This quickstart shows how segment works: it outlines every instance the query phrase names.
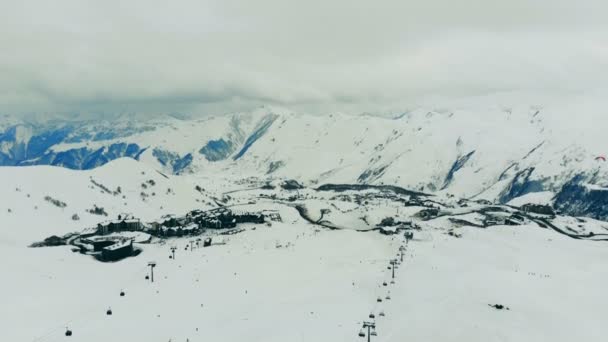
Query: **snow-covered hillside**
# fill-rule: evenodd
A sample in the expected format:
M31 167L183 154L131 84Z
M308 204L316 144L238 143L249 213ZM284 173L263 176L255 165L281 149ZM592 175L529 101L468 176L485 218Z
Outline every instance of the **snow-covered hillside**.
M582 112L572 121L569 108L521 108L486 110L416 110L389 117L336 114L316 116L266 108L247 113L190 120L166 117L146 121L5 123L0 134L0 254L6 279L1 283L1 336L10 341L121 340L162 341L351 341L369 333L361 329L364 321L373 321L377 332L372 341L542 341L604 341L600 328L608 306L604 292L608 210L608 167L600 116L597 111ZM104 249L117 247L128 251L114 263L104 257ZM156 262L153 284L150 279L149 261ZM137 229L126 227L126 218L137 221Z
M220 175L229 178L254 177L261 179L293 178L308 184L339 183L390 184L428 192L453 194L459 197L485 199L498 203L507 203L515 198L534 193L554 194L549 201L566 213L608 219L608 198L602 189L608 187L608 165L604 157L608 152L605 142L604 113L595 107L580 107L555 106L546 108L534 107L492 108L484 110L414 110L391 117L333 114L315 116L295 113L283 109L259 108L253 112L185 120L168 117L140 122L96 122L31 124L9 125L0 136L0 165L50 164L76 169L91 169L121 157L132 157L168 174Z
M468 201L441 194L434 196L395 187L331 186L312 188L277 182L207 175L163 175L144 163L123 157L94 170L78 171L46 166L0 168L0 223L0 257L4 261L0 316L3 338L12 341L105 341L109 340L182 341L308 341L349 341L360 339L362 321L373 321L377 329L371 341L536 341L546 339L554 341L604 341L601 327L608 303L604 294L607 227L606 222L556 215L536 214L510 206L489 205L482 201ZM154 238L149 242L137 243L142 253L117 262L103 263L68 246L28 248L29 244L49 236L81 231L128 211L148 223L170 213L180 215L191 209L208 210L222 205L240 210L271 210L282 218L259 224L240 224L234 229L206 229L199 237L217 240L210 247L187 248L196 237ZM153 284L149 279L148 261L156 261ZM108 217L87 212L96 206L108 213ZM403 231L415 234L410 242L405 241ZM390 261L398 260L394 279ZM171 258L171 246L176 248L175 258Z
M193 209L204 209L216 207L213 192L195 190L196 184L188 180L171 175L166 175L151 168L147 165L128 158L121 158L94 170L80 171L48 166L12 167L0 167L0 187L2 195L0 199L0 221L2 225L2 235L0 239L0 245L24 245L53 234L63 234L93 226L102 221L116 218L119 214L132 214L146 221L156 220L165 214L180 214ZM91 213L95 208L99 208L96 213Z

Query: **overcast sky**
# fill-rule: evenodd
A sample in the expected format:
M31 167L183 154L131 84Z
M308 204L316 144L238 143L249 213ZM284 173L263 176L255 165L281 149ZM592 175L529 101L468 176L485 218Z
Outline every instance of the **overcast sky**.
M608 1L602 0L397 0L358 1L354 0L224 0L168 1L2 0L0 4L0 112L13 114L38 112L119 113L125 112L152 113L165 112L180 113L235 110L263 104L275 104L296 109L322 112L330 110L365 111L461 99L487 98L497 94L517 94L527 100L558 98L574 94L602 94L608 83Z

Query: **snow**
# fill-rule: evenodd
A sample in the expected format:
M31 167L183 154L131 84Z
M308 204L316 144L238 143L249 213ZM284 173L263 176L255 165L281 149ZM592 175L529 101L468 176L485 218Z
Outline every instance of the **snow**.
M536 192L531 193L515 198L507 203L510 205L519 207L525 204L537 204L546 205L551 204L553 199L555 195L553 192L548 191Z
M208 198L213 195L202 194L194 189L195 185L189 179L172 176L167 179L145 164L123 157L91 171L77 171L47 166L19 167L0 167L0 192L4 194L0 199L0 221L3 227L0 237L0 245L9 244L28 245L35 241L39 241L51 235L61 235L88 227L94 227L100 222L116 218L127 210L145 222L157 220L164 214L183 214L192 209L209 209L217 206ZM67 207L59 208L43 199L47 195L65 202ZM94 205L104 208L108 216L89 214L87 210L93 209ZM93 184L91 179L112 191L121 186L121 193L117 195L108 193ZM151 179L155 181L155 185L143 190L141 184ZM16 227L18 233L7 231L5 227ZM73 214L79 215L79 220L71 220ZM141 195L142 191L148 195L144 199ZM169 187L173 191L167 194Z
M540 106L489 106L485 108L417 108L395 118L366 115L348 115L344 114L312 115L279 108L261 108L248 112L185 120L168 116L154 120L116 123L118 127L136 127L135 133L108 140L61 143L49 148L56 152L87 146L92 150L118 143L133 143L146 150L138 158L149 166L167 173L190 173L198 179L211 175L215 178L242 179L252 176L268 180L294 178L308 185L327 183L349 183L392 184L439 194L452 194L459 197L498 200L520 171L533 169L529 181L537 181L542 185L533 192L556 192L576 175L584 174L598 182L608 179L608 164L594 159L605 153L603 125L598 124L605 116L600 106L582 102ZM199 151L210 142L221 139L235 144L224 160L209 161ZM154 154L155 148L173 154L177 160L192 155L192 163L174 170L172 165L162 165ZM257 135L255 129L271 117L276 118L265 133L251 145L247 144L248 137ZM112 123L93 123L83 128L92 130L99 125L111 131ZM0 150L12 149L17 142L0 143ZM23 132L18 140L27 143L30 137ZM234 160L246 145L248 150L238 160ZM570 120L573 112L577 113L577 120ZM466 160L458 168L457 160Z
M69 326L77 340L97 341L118 340L177 341L202 341L210 339L226 341L258 340L271 341L346 341L355 339L361 323L371 311L376 313L378 339L382 341L424 340L431 341L536 341L548 338L554 341L603 341L601 326L608 302L604 292L606 248L596 243L576 241L536 227L501 227L489 230L462 227L463 238L455 239L432 229L410 243L404 263L396 273L396 284L383 287L381 283L390 281L390 272L385 268L402 241L371 232L317 230L303 222L276 224L232 236L227 244L185 251L178 248L175 260L168 259L169 249L166 245L148 245L141 256L106 265L62 247L29 249L20 246L1 249L5 269L11 276L3 282L3 337L15 341L64 341L64 327ZM154 284L145 280L148 260L157 260ZM508 306L510 311L498 311L487 305L499 303ZM391 299L377 304L376 299L390 293ZM178 247L187 245L187 239L173 240ZM572 313L576 313L575 324L554 324L573 320ZM104 312L111 307L114 315L108 317ZM379 310L385 312L386 317L378 317ZM127 294L119 297L121 289Z
M128 246L133 242L129 240L125 240L123 241L122 241L106 247L104 247L104 249L109 250L116 250Z
M149 234L142 232L128 231L123 232L116 232L101 236L94 236L87 239L92 241L99 240L108 240L106 239L119 240L124 239L128 240L132 240L137 243L141 243L150 241L151 237Z
M586 188L590 190L601 191L608 191L608 187L600 186L595 184L591 184L585 183L587 184L583 184Z
M479 225L483 225L483 220L485 217L477 213L469 213L457 216L458 219L465 220L472 223ZM504 215L504 212L499 214Z
M542 191L525 194L507 202L512 206L549 203L561 186L579 172L596 171L600 179L607 174L606 166L592 159L600 152L603 133L598 127L586 128L595 112L565 128L561 120L570 108L544 108L538 114L530 108L498 108L487 112L488 120L479 120L479 113L462 110L415 110L397 119L345 115L311 116L282 111L268 130L239 160L208 161L197 152L208 140L231 136L242 143L269 113L265 110L240 115L238 130L228 117L211 117L198 120L163 119L154 130L112 140L162 148L177 153L194 155L191 173L170 176L147 149L140 161L119 158L91 171L77 171L45 166L0 168L0 256L4 277L0 287L2 341L65 341L64 330L69 327L77 341L282 341L352 341L371 311L376 314L378 341L603 341L602 325L608 313L608 298L605 294L607 250L603 241L576 240L531 223L522 226L458 227L459 238L446 234L453 226L449 216L480 224L484 217L474 211L485 206L470 201L467 207L451 208L461 197L494 201L502 195L518 172L534 166L533 180L551 180ZM107 264L73 251L71 246L28 248L31 243L73 232L92 231L98 223L129 213L143 222L185 215L189 210L217 208L224 199L236 211L276 211L283 222L238 225L239 233L223 236L221 231L208 231L200 238L213 237L213 246L184 251L191 238L151 239L139 255ZM383 198L374 198L361 204L340 199L335 192L260 190L264 183L292 177L312 187L327 182L356 184L365 173L367 183L397 185L432 192L446 217L420 222L411 217L424 208ZM419 224L393 285L387 266L403 243L402 234L387 236L371 230L387 217ZM606 222L558 215L553 222L574 234L608 234ZM329 230L304 220L295 209L296 203L305 206L313 221L321 219L339 229ZM455 161L475 150L450 181L445 178ZM147 242L149 235L136 232L113 235ZM153 284L146 280L149 260L157 260ZM63 209L43 199L48 195L67 204ZM284 162L276 171L267 174L270 162ZM78 147L78 143L53 146L56 151ZM89 213L95 206L105 209L107 216ZM176 259L169 259L170 246L177 246ZM287 198L296 193L303 198L291 203ZM509 310L495 310L492 304L504 304ZM84 142L101 147L109 142ZM369 195L376 191L363 191L356 194ZM390 294L391 300L375 301ZM111 306L113 316L104 314Z
M554 222L558 224L563 227L570 232L584 235L585 234L593 233L594 234L608 234L608 223L588 218L575 217L563 216L557 216Z
M193 224L188 225L182 228L182 230L187 231L191 230L195 230L198 229L198 225L193 223Z
M606 253L604 246L591 242L580 245L568 238L554 235L550 231L523 226L486 230L463 228L463 239L434 235L431 242L414 244L413 257L406 262L405 271L398 274L399 291L394 293L392 302L386 306L387 319L396 322L378 333L386 341L569 341L575 340L602 341L606 338L597 325L600 320L597 315L605 314L604 307L608 304L598 272L604 274L601 258ZM487 304L504 304L510 311L500 311L490 308Z
M383 276L380 267L392 254L390 243L377 235L367 236L349 231L330 233L284 224L276 227L252 230L232 237L227 245L196 249L192 252L178 248L175 261L168 259L169 249L158 244L145 249L143 256L108 265L71 253L68 248L16 249L20 261L10 266L16 275L4 286L12 295L5 307L12 309L10 317L2 316L3 321L13 323L3 334L13 340L30 340L37 336L46 336L43 341L63 340L63 328L67 323L78 338L95 341L120 338L150 340L201 340L213 337L227 341L240 341L244 337L274 341L325 336L330 339L344 339L351 335L359 312L367 312L367 299L362 294L370 291ZM49 292L30 305L42 308L37 312L31 312L21 302L30 290L39 293L43 287ZM146 260L158 260L154 284L146 283ZM37 263L40 258L46 259L46 267L28 270L27 259ZM335 241L350 241L346 248L334 249ZM113 316L109 318L104 314L107 307L112 307ZM125 297L117 296L121 288L127 292ZM360 252L364 247L368 251L363 259ZM30 284L21 289L18 285L24 282ZM181 240L177 246L183 246L187 241ZM277 241L285 247L276 249ZM43 272L45 268L52 269L51 273Z

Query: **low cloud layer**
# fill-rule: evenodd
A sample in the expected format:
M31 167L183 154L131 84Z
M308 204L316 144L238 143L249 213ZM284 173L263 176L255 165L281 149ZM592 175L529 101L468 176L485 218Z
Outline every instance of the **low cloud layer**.
M335 0L183 1L26 1L0 2L3 19L0 23L0 112L13 114L49 112L109 114L124 113L203 113L207 111L230 111L260 104L273 104L319 112L330 110L362 111L445 101L453 99L486 97L495 94L524 94L546 98L602 92L608 87L608 22L604 18L608 5L606 1L533 0L515 0L500 2L478 0L382 1Z

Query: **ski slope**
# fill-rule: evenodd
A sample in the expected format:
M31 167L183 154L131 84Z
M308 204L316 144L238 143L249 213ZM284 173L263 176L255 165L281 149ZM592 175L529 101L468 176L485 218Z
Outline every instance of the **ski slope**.
M292 202L282 200L290 191L255 189L256 180L231 179L228 175L162 176L145 163L123 158L91 171L77 171L41 166L0 169L2 191L0 240L3 275L0 316L3 341L102 341L115 340L160 341L348 341L357 340L362 322L374 313L377 334L372 341L536 341L549 339L553 341L604 341L602 324L608 313L608 298L605 294L607 248L602 241L576 240L530 223L522 226L458 227L460 239L447 233L454 229L445 218L417 222L422 228L408 245L403 264L396 270L395 284L391 284L391 270L386 268L404 243L402 234L386 235L370 229L388 215L415 221L416 207L400 207L382 198L360 205L335 198L336 193L299 190L303 203L318 220L322 209L330 208L323 219L343 229L330 230L308 222L299 215ZM219 231L209 231L215 242L211 247L184 250L191 238L175 238L137 245L143 253L114 263L102 263L89 256L72 252L72 246L28 248L29 244L51 235L77 231L127 211L145 220L154 220L165 214L182 214L191 209L217 207L215 200L230 194L232 206L279 211L283 221L240 225L241 233L218 236ZM565 224L577 224L599 232L608 230L605 222L558 217ZM91 183L91 179L114 191L119 186L129 205L125 206L121 195L110 194ZM97 203L109 212L107 218L85 212ZM149 274L148 261L155 261L154 284L144 278ZM44 199L46 195L68 204L62 209ZM175 260L168 257L172 246L177 247ZM260 194L276 194L278 199L260 198ZM141 184L153 179L156 184L143 189ZM510 310L496 310L494 304L504 305ZM205 190L201 193L194 188L197 184ZM74 335L64 336L67 327ZM77 212L81 220L70 219ZM150 195L142 199L142 190Z
M3 300L3 336L9 340L38 341L64 341L66 325L75 333L71 339L93 341L122 340L171 341L204 341L210 339L226 341L303 341L313 339L323 341L350 341L356 339L360 324L371 312L375 314L379 341L423 340L444 341L536 341L548 338L554 341L603 341L601 325L606 314L605 267L606 249L597 244L572 240L535 227L506 228L494 231L466 230L463 238L456 240L433 230L410 244L403 266L397 270L395 284L384 287L381 283L390 281L390 272L385 268L400 242L377 234L348 231L317 231L303 223L256 228L232 237L226 244L186 251L179 247L175 260L168 259L168 245L185 246L184 240L169 241L166 245L146 246L144 254L118 263L102 264L61 247L41 249L3 248L3 258L11 276L3 282L3 293L8 294ZM157 260L154 284L145 280L147 260ZM497 303L508 306L510 311L497 311L487 305ZM376 299L390 294L391 299L377 304ZM108 308L112 310L112 316L105 315ZM386 317L377 316L382 310ZM119 297L121 289L127 294Z

